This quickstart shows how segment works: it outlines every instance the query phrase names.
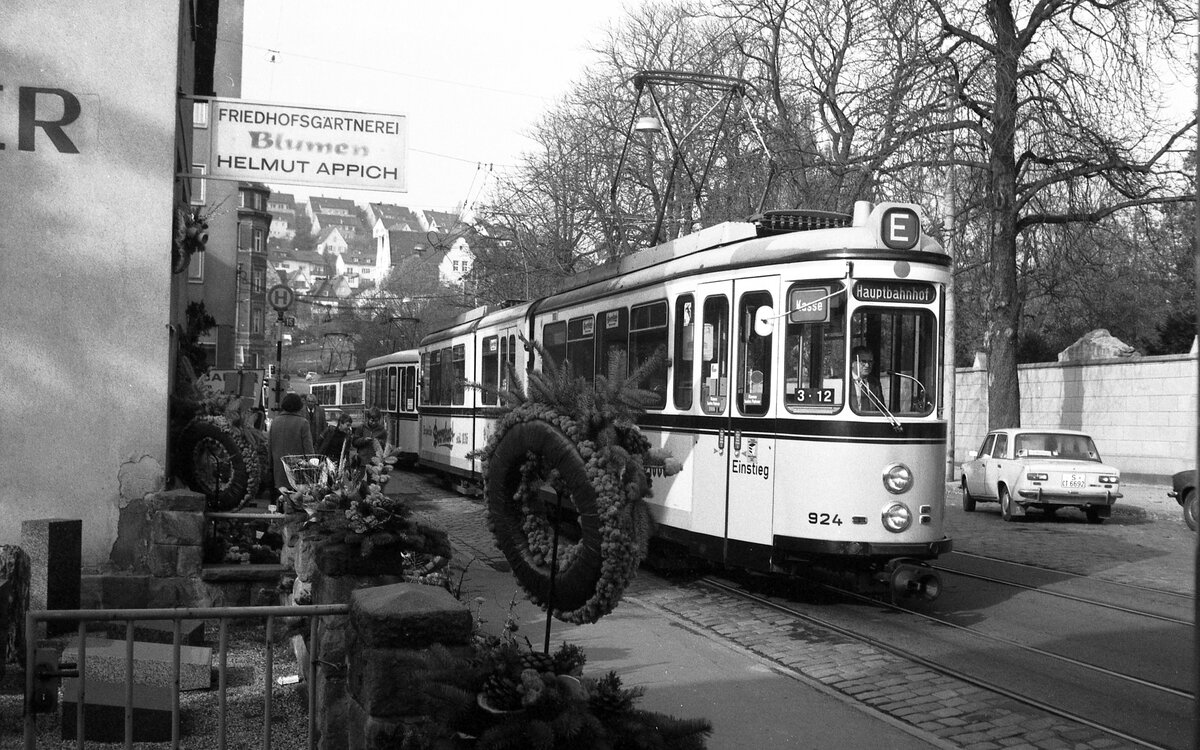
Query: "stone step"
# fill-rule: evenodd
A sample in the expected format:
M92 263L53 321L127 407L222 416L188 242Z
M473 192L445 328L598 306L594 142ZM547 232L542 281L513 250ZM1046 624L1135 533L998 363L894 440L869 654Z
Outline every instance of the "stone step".
M272 581L277 580L285 574L292 572L289 567L279 564L223 564L219 565L206 565L201 567L201 578L208 582L247 581Z

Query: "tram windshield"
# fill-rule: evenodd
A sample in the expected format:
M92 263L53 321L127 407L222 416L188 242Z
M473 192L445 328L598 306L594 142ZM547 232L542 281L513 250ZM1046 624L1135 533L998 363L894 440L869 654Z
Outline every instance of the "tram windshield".
M936 403L937 319L929 309L910 307L859 306L847 321L844 288L840 281L821 285L796 286L789 291L784 347L784 404L791 413L832 413L848 407L850 413L868 416L923 416L932 413Z

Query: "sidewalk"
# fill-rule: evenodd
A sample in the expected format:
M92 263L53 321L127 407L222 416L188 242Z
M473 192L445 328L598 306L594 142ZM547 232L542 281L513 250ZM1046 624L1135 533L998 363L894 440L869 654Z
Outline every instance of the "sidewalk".
M584 674L595 678L615 670L627 687L639 686L647 689L638 706L682 718L708 718L715 728L707 746L711 750L802 747L817 750L849 748L888 748L911 749L955 746L843 696L813 680L696 631L692 625L639 601L637 580L614 611L595 624L578 626L552 620L551 651L564 641L582 646L588 658ZM511 612L521 627L518 633L540 651L545 639L546 615L526 598L491 539L482 502L443 490L432 496L418 474L401 471L392 473L387 492L407 496L417 514L447 530L455 547L452 586L462 581L461 597L484 622L483 629L496 633Z

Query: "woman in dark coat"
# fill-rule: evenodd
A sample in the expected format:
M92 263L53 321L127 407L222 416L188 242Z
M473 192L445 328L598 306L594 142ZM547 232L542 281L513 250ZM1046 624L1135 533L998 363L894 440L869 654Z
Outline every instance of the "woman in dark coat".
M291 487L281 459L286 455L314 454L313 438L308 421L302 413L303 401L297 394L289 393L283 397L281 404L282 413L275 417L271 422L268 435L268 444L276 487Z

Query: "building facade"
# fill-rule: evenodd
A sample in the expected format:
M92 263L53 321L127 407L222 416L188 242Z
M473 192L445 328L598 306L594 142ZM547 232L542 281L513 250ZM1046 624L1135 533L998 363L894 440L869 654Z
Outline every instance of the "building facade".
M0 25L0 173L0 318L0 345L9 364L5 388L0 390L0 419L9 429L0 430L0 544L20 544L23 521L52 518L81 519L83 564L105 563L117 537L121 509L164 487L168 473L168 414L190 297L189 264L180 242L181 218L193 204L193 96L231 96L226 77L213 71L226 65L240 73L240 61L216 62L240 54L242 7L240 0L125 0L85 14L74 0L7 0Z

